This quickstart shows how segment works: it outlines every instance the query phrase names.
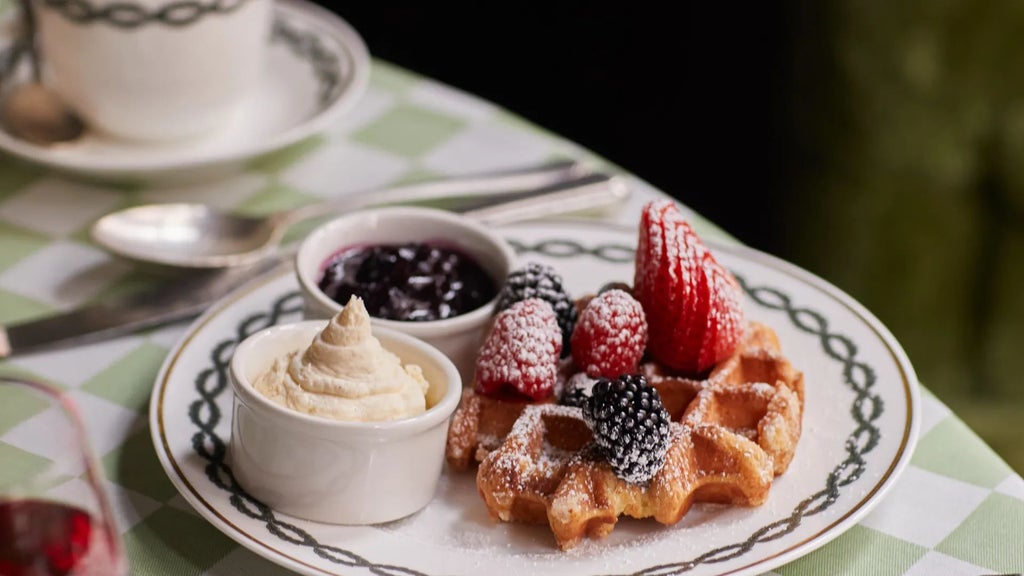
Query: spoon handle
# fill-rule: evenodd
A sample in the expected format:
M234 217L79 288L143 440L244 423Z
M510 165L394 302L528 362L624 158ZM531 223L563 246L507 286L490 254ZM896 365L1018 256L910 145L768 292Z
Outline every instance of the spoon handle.
M601 209L620 204L630 196L630 190L620 178L603 174L590 174L569 182L561 183L535 191L511 196L484 198L475 206L469 206L456 210L469 217L489 225L499 225L586 210Z
M0 358L39 350L70 346L101 340L195 316L244 283L264 274L278 274L293 261L294 247L283 249L251 266L204 272L189 271L148 291L115 295L73 311L8 326L0 326ZM496 195L460 210L466 216L491 225L503 224L574 211L604 207L620 203L630 195L629 189L620 178L599 174L591 174L578 179L539 190L511 195Z
M310 218L375 206L405 203L418 203L470 196L500 196L524 190L535 190L571 180L584 174L587 170L580 163L573 161L560 161L526 169L467 176L408 184L369 192L348 194L277 214L278 221L285 227Z
M30 66L32 81L37 83L41 81L41 74L36 43L36 29L35 16L32 9L30 0L24 0L20 1L22 25L24 29L22 32L25 48L29 57Z

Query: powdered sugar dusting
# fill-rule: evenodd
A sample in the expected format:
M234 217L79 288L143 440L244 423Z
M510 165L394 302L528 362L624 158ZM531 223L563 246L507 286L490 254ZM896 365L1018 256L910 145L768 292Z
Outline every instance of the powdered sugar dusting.
M500 478L499 490L504 493L501 498L511 498L537 489L537 484L558 478L569 461L578 455L579 450L570 450L556 445L549 440L545 418L560 418L577 421L579 430L587 429L580 408L551 404L539 404L526 407L511 429L500 448L492 452L482 461L478 479L483 476L488 468L497 472L492 475ZM579 442L585 445L590 439L588 434Z
M603 333L590 346L595 364L628 348L647 350L627 321L648 295L658 299L641 316L649 325L652 318L676 315L700 317L697 345L687 352L701 359L728 351L699 381L697 373L670 369L656 356L641 369L645 375L650 364L657 366L652 381L675 387L672 395L688 416L669 425L669 450L664 464L648 481L631 483L615 476L580 408L550 404L527 404L505 437L477 434L482 447L476 485L492 516L505 521L547 522L560 546L571 549L583 537L601 538L611 531L619 516L651 517L670 524L680 521L691 503L688 493L738 499L733 504L760 505L775 477L772 453L758 443L764 438L786 439L791 435L786 422L764 412L772 401L783 411L792 404L791 396L776 402L777 387L769 381L745 379L779 358L776 336L750 338L750 348L739 350L747 342L739 286L729 272L720 266L683 218L675 204L668 200L649 204L644 211L632 292L636 300L627 292L607 288L579 310L578 330ZM534 351L521 348L526 341L553 339L554 332L530 321L508 327L506 341L486 342L478 364L478 378L498 377L513 386L517 380L541 377L567 392L588 384L590 363L580 356L573 338L573 362L554 363L542 373L532 365ZM643 527L641 539L631 532L628 548L663 538L664 529ZM668 323L667 342L675 347L686 343L687 330ZM747 406L718 409L715 405L723 394ZM578 546L570 555L585 554L608 549L603 544ZM659 509L676 505L683 506L676 517ZM527 528L500 529L510 539ZM526 359L521 368L512 361L497 361L500 357ZM579 529L580 513L594 523ZM480 543L468 536L464 544L471 549ZM667 497L680 498L672 504L655 504ZM666 281L678 289L665 290Z
M732 353L741 338L743 319L740 290L731 274L720 265L690 226L677 206L670 199L650 202L643 211L635 274L636 296L648 314L649 352L654 358L674 368L694 373L704 372L718 361Z
M620 515L644 518L653 516L666 523L676 523L688 511L694 496L700 499L700 487L710 486L715 498L726 497L735 504L758 504L764 502L772 480L771 461L757 445L718 426L704 424L692 425L674 422L669 425L670 448L664 464L647 483L634 484L615 478L607 464L600 460L589 437L575 449L567 449L557 435L566 422L558 422L559 417L576 425L576 431L584 430L581 410L552 404L526 407L502 447L482 462L478 480L478 487L492 514L506 521L547 521L562 549L574 547L581 538L594 535L587 526L600 518L603 535L611 530ZM525 511L532 505L534 512Z
M744 317L741 304L742 293L734 277L715 261L710 253L704 263L704 273L708 280L712 305L709 310L710 317L709 324L715 327L716 338L705 341L700 355L706 356L716 363L729 356L736 348L743 335Z
M567 390L576 389L580 389L589 395L594 384L597 380L583 372L578 372L569 377L564 388Z
M614 378L622 374L634 372L645 350L647 341L647 323L643 309L632 296L622 290L614 289L602 293L591 300L579 318L572 340L572 356L578 367L592 377Z
M504 387L511 387L528 396L538 399L548 396L553 392L557 378L562 342L562 334L551 306L544 300L533 298L517 303L497 316L491 332L481 349L476 368L476 384L478 391L485 393L500 391Z

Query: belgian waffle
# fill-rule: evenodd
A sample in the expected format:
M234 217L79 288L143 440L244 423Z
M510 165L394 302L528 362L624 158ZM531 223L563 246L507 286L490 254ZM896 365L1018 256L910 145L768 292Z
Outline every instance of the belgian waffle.
M747 327L743 342L732 356L717 365L705 379L695 380L668 374L655 363L645 363L640 370L658 391L666 408L674 419L690 425L707 424L720 426L751 439L771 457L776 475L784 473L792 458L800 436L804 395L803 375L782 355L777 336L771 328L752 321Z
M598 453L580 409L548 404L512 403L466 393L449 433L448 458L452 468L466 469L474 459L480 462L476 483L491 516L501 521L549 524L561 549L573 548L583 537L602 537L611 532L620 515L653 519L666 525L678 522L694 502L712 502L756 507L767 499L773 477L787 470L800 435L804 388L802 376L780 352L777 336L768 326L750 322L738 351L715 367L705 378L693 379L671 374L654 362L643 363L640 370L657 390L672 419L671 444L663 466L646 485L631 484L617 477Z
M526 408L501 446L481 462L477 476L477 485L492 518L509 522L548 523L561 549L573 548L583 537L601 538L611 532L621 514L641 518L651 517L665 525L677 523L696 501L752 506L762 504L767 498L773 476L771 458L752 441L717 425L672 423L670 447L664 464L649 482L642 486L629 483L617 477L608 464L594 451L591 434L580 409L553 405L534 405Z
M747 426L732 426L745 435L774 447L768 452L775 458L777 474L781 474L787 466L800 433L800 416L803 399L803 377L781 353L777 336L771 328L752 321L747 328L743 342L734 354L714 368L705 379L693 379L669 373L654 361L641 364L641 371L658 391L673 420L679 421L701 391L708 389L700 403L709 407L690 415L692 421L710 418L726 418L728 422L744 422ZM496 399L476 394L467 389L453 418L448 434L446 453L448 465L455 470L465 470L501 445L517 419L530 403L522 400ZM771 406L773 415L778 409L785 408L786 416L782 426L764 426L766 433L758 434L749 424L763 419L769 409L762 399L769 391L760 386L742 396L740 391L750 389L753 383L765 383L780 391L780 398ZM746 419L737 419L736 413L747 396L752 400ZM559 379L564 380L572 371L572 366L564 366ZM778 433L792 441L785 443ZM785 388L774 386L780 381ZM774 415L769 421L779 422ZM794 394L797 402L791 401Z
M475 394L472 389L467 389L463 394L460 404L449 425L446 447L446 460L451 469L461 471L468 469L471 464L481 461L489 452L498 448L526 407L531 404L526 401L497 399Z
M446 444L446 462L452 470L463 471L478 463L490 452L500 446L525 408L533 403L521 398L494 398L477 394L471 389L466 389L449 427ZM556 388L560 389L571 372L571 361L566 361L560 368ZM545 402L554 403L557 398L551 397Z

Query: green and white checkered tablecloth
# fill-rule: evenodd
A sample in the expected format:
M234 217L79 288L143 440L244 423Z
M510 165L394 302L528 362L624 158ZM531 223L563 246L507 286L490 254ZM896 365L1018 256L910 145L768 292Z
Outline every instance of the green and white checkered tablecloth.
M353 112L323 134L285 151L253 161L244 172L222 181L170 188L84 184L0 157L0 323L10 323L68 309L152 278L103 252L88 241L87 226L103 213L132 204L174 200L200 201L258 212L309 202L327 196L402 181L527 165L562 157L590 157L585 150L528 124L486 102L378 61L374 63L370 89ZM858 525L816 552L776 570L781 575L855 574L914 576L1004 574L1024 571L1024 482L941 402L925 391L922 436L910 466L886 500ZM92 442L101 459L134 574L275 575L287 572L234 543L197 515L177 493L158 464L146 422L149 394L161 362L187 326L183 323L158 330L56 352L18 357L0 363L0 371L42 379L67 390L83 411ZM0 401L0 472L43 459L61 459L60 449L45 442L47 422L36 404ZM634 196L627 209L615 213L615 221L635 225L642 204L661 193L631 177ZM704 235L724 237L723 233L694 215Z

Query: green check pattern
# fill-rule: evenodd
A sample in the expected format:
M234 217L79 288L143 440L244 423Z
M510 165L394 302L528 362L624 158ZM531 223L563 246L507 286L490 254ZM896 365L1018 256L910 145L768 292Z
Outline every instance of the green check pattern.
M88 241L87 230L92 221L108 211L135 204L176 200L208 202L252 213L262 213L336 195L398 182L522 166L564 157L581 157L605 164L582 149L479 99L375 60L370 88L356 109L323 134L250 162L245 171L222 181L169 188L123 183L82 183L0 156L0 323L6 324L73 308L98 297L157 280L123 262L116 261ZM925 390L921 441L910 466L887 500L861 522L832 543L773 572L783 576L835 574L908 576L1004 574L1024 571L1024 482L942 403ZM72 349L14 358L0 363L0 372L38 378L66 389L83 411L92 444L100 456L134 576L179 575L281 575L289 572L237 545L197 515L177 493L156 459L147 424L148 397L162 360L187 327L182 324ZM0 397L0 476L61 458L45 443L47 410L31 397L9 393ZM604 218L634 225L644 202L661 194L638 179L628 178L635 194L628 207ZM695 214L699 233L723 239L728 236Z

